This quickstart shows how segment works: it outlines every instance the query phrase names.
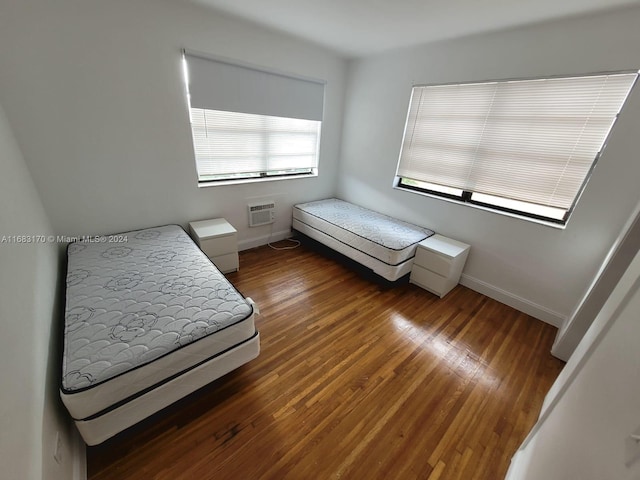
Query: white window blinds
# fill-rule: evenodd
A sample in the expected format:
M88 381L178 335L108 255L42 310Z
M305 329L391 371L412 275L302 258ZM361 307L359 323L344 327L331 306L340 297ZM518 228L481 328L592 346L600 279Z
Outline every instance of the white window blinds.
M431 86L418 86L413 88L396 176L472 192L561 209L569 211L582 188L619 112L637 77L637 73L619 73L603 75Z
M324 82L295 77L196 55L185 52L191 123L199 182L313 173L317 169L324 96Z
M274 175L284 175L307 174L317 167L317 162L320 134L320 122L315 121L251 114L191 108L191 120L194 148L200 181L212 181L222 179L253 178Z

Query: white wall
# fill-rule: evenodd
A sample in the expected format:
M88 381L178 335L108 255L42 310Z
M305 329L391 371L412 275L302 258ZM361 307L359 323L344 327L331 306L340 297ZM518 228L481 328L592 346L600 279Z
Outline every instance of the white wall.
M558 332L551 351L553 355L566 362L581 340L613 290L640 248L640 203L635 209L605 258L596 276L589 287L587 293L580 301L563 326Z
M506 479L513 480L600 480L604 479L633 480L640 478L640 459L627 467L626 441L631 433L640 433L640 351L637 344L640 333L638 318L640 314L640 253L631 264L547 395L540 419L514 457Z
M59 318L56 314L58 287L58 248L54 242L25 244L11 243L11 236L50 235L52 230L38 195L4 113L0 106L0 366L0 464L2 469L0 477L10 479L72 479L74 465L71 452L76 438L72 432L68 418L61 410L61 403L57 395L58 364L57 353ZM55 431L60 432L62 441L62 464L57 464L53 458Z
M640 174L638 127L640 120L640 87L634 92L586 189L566 229L561 230L441 200L392 189L410 93L412 84L424 84L579 73L638 68L640 64L640 28L640 7L616 12L534 26L390 52L350 63L345 110L338 193L343 198L431 228L440 233L469 243L472 247L463 277L463 283L553 324L560 325L582 296L620 230L640 199L640 190L637 184Z
M249 229L246 204L249 199L266 197L277 201L279 209L273 232L289 232L292 204L334 194L340 141L346 61L333 52L257 26L222 16L184 1L166 0L120 0L98 1L74 0L3 0L0 22L0 98L56 233L74 235L115 232L167 223L185 224L192 220L224 216L238 229L241 247L263 242L272 228L268 226ZM327 80L321 147L320 176L315 178L204 188L197 186L179 52L183 47L295 74Z

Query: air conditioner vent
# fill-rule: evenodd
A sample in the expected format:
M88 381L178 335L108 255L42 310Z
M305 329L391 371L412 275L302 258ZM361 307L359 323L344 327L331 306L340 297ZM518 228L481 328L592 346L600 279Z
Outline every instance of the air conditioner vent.
M274 223L275 219L275 202L266 202L260 203L248 204L249 226L252 227Z

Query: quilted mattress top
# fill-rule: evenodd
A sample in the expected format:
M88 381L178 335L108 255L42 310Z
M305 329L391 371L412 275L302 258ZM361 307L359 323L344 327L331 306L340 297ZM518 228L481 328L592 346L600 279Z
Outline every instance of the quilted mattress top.
M401 250L418 243L434 234L432 230L411 224L336 198L332 198L295 205L295 207L307 213L320 218L334 225L391 250Z
M66 392L83 390L150 362L171 352L245 319L253 313L252 307L200 250L180 226L170 225L71 243L67 250L68 258L62 388Z

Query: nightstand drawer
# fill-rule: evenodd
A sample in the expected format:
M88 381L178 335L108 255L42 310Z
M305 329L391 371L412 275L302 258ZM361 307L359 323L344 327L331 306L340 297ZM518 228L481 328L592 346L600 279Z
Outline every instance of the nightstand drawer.
M235 233L230 235L223 236L207 239L199 239L198 243L202 251L210 258L237 252L237 237Z
M210 257L211 260L222 273L227 273L239 270L239 257L237 252L227 254L213 257Z
M415 255L410 278L411 282L442 297L454 288L458 283L463 268L470 249L470 245L436 234L419 243Z
M418 247L416 253L414 260L414 264L446 277L450 275L451 269L451 258L436 253L420 247Z
M449 279L431 271L419 266L414 263L410 277L410 282L415 284L440 296L443 296L447 291L448 283L451 283Z

